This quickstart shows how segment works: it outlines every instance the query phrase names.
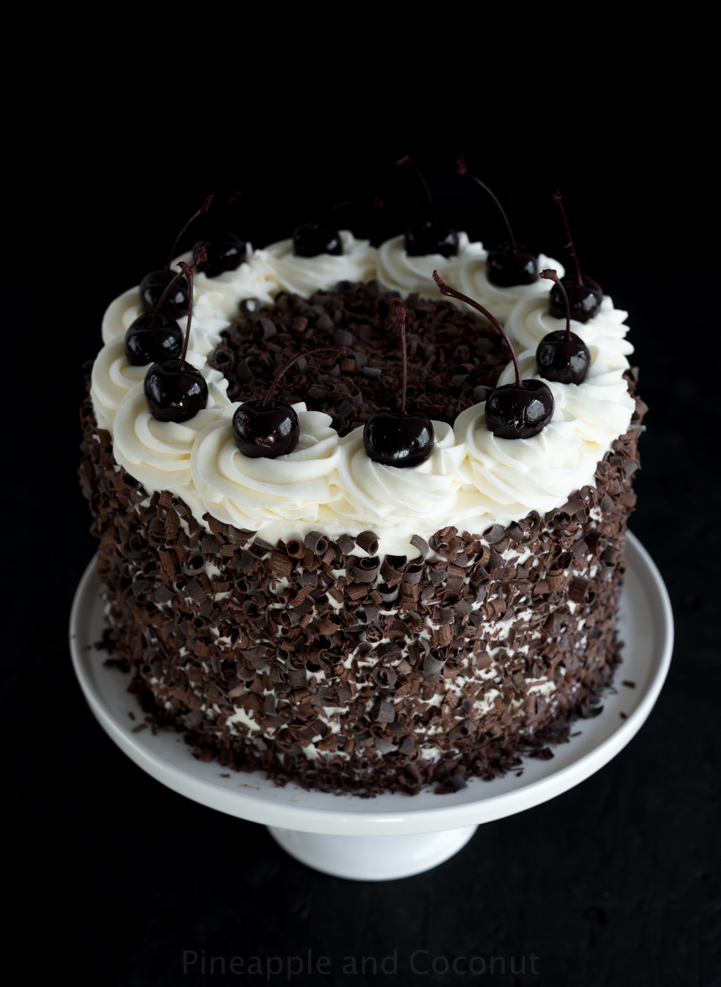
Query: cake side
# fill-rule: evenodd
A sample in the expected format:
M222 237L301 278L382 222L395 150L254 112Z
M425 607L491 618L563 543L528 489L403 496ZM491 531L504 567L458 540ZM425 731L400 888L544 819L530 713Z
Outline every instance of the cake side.
M412 793L428 782L453 791L471 776L490 777L518 765L521 754L547 756L547 744L567 738L573 718L595 713L600 692L610 684L619 656L615 633L617 603L623 576L626 522L635 500L630 481L638 464L636 445L644 407L639 401L631 426L596 467L595 484L574 492L564 506L474 535L448 526L427 539L415 539L416 558L387 555L371 532L329 540L321 531L271 544L207 515L201 525L183 500L167 491L150 493L114 459L111 433L97 427L90 402L85 402L82 480L100 540L98 571L107 589L110 645L133 671L135 686L159 720L181 727L202 757L218 756L222 764L265 771L277 781L293 780L325 790L371 794L390 789Z

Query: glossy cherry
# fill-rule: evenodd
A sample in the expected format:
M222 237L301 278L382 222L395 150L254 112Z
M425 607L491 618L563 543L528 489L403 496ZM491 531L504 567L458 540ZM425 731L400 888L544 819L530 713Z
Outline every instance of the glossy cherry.
M406 230L405 237L405 251L410 256L423 256L431 254L439 254L445 257L457 256L458 248L458 234L453 228L443 227L433 221L427 220L413 225Z
M483 305L445 284L436 271L432 275L442 294L459 299L474 307L498 329L510 350L514 366L516 379L515 383L495 388L486 398L485 417L487 427L498 437L510 439L529 438L539 433L551 419L554 409L554 403L551 391L543 381L532 379L522 380L517 358L509 337L500 323Z
M536 358L540 373L545 379L566 384L581 384L586 377L591 361L590 351L582 339L570 330L570 304L565 287L553 269L541 272L541 277L555 282L565 301L566 329L554 331L544 336L537 348Z
M237 446L243 454L251 458L275 458L292 452L297 445L300 437L300 429L297 415L292 406L284 402L274 400L273 395L280 381L289 368L300 359L320 351L333 351L343 354L353 354L353 350L346 346L320 346L299 354L286 363L271 385L264 399L247 401L239 406L233 416L232 429Z
M488 279L494 284L500 287L509 287L530 284L537 280L538 274L538 259L536 254L524 245L517 242L504 241L489 251L487 262Z
M486 400L485 415L487 427L498 437L510 439L529 438L539 433L552 417L554 406L553 396L547 385L542 380L528 379L518 383L505 385L493 390Z
M434 430L430 420L425 414L397 415L385 410L380 410L371 415L364 427L363 436L364 446L369 457L376 462L403 468L415 466L425 461L431 453L434 442Z
M252 400L240 405L233 416L232 429L237 446L244 455L253 458L273 458L290 453L297 445L300 435L300 429L297 415L293 408L285 402Z
M161 298L165 295L165 299L162 306L162 313L170 318L175 319L181 317L187 309L188 301L188 289L186 280L175 282L175 273L171 270L161 270L148 273L142 280L139 288L142 307L146 313L152 312L157 306ZM172 291L166 294L167 289L173 284Z
M296 255L303 257L315 257L325 253L336 256L343 254L343 244L339 232L322 223L316 222L310 222L297 227L294 231L292 238Z
M565 275L561 280L567 292L570 309L570 317L579 322L585 323L599 310L603 297L602 288L594 279L581 273L576 251L563 205L561 193L556 191L552 197L561 212L570 250L574 265L574 273ZM557 283L551 290L549 298L549 312L557 318L563 318L566 313L566 302Z
M400 298L394 298L391 302L395 307L395 312L400 326L403 358L402 369L402 391L399 415L383 409L370 416L364 427L363 434L364 447L368 455L374 462L403 468L415 466L425 461L431 453L434 445L434 430L430 419L422 413L406 415L407 363L405 332L406 312Z
M155 312L142 314L132 322L125 335L125 349L128 362L133 365L141 366L179 357L183 347L184 335L176 320L159 311L156 306Z
M342 238L331 218L337 210L347 206L370 205L376 208L383 208L383 202L374 198L370 203L355 201L346 201L338 203L329 209L321 222L309 222L297 227L293 233L293 240L295 255L303 257L314 257L324 254L338 256L343 255L344 251Z
M188 282L189 291L188 316L186 331L183 347L179 358L157 363L150 367L145 377L144 390L147 402L152 415L159 421L181 423L192 418L207 405L208 395L208 386L202 374L185 360L189 338L192 315L192 269L182 261L180 265Z
M533 251L515 239L510 223L499 199L487 185L467 170L463 154L458 152L456 163L458 173L470 178L490 195L500 212L508 233L508 240L503 241L489 251L487 262L488 278L494 284L500 287L509 287L533 283L538 278L538 257Z
M209 195L201 206L185 224L176 237L170 252L169 258L165 269L151 272L144 277L140 284L140 294L141 304L145 312L153 312L168 287L175 280L176 274L169 268L174 256L180 239L191 224L210 207L214 195ZM175 285L172 291L166 295L162 305L162 312L172 318L180 318L188 308L188 291L187 282L180 280Z
M405 234L405 251L410 256L425 256L433 254L439 254L445 257L456 256L458 251L458 233L450 227L444 227L435 221L433 200L426 182L422 174L411 158L407 155L395 162L397 167L407 163L413 167L424 189L430 207L431 219L416 223L409 227Z
M206 248L206 259L197 265L197 270L203 273L209 278L213 278L224 272L237 269L246 259L247 249L247 243L235 234L226 231L210 235L205 242ZM194 250L200 245L196 244Z

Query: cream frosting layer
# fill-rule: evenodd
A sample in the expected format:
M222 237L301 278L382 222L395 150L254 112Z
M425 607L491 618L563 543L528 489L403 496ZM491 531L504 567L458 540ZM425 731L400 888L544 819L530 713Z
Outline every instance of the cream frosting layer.
M242 529L255 530L269 542L303 537L311 530L321 530L332 538L371 529L381 538L381 552L414 558L419 552L408 543L414 533L426 538L447 524L479 534L495 523L511 523L534 509L541 513L563 505L572 491L592 483L597 463L628 428L634 406L623 376L632 348L626 339L625 313L615 309L608 297L595 317L583 325L574 322L572 328L588 345L593 359L588 377L580 386L549 383L555 399L554 419L534 438L521 440L498 439L486 428L483 402L460 413L453 426L435 421L436 443L428 461L408 470L374 463L364 452L361 427L340 438L327 415L297 405L302 438L293 453L273 460L245 458L233 442L231 422L236 407L227 398L227 381L207 364L213 349L250 282L246 264L236 272L228 272L219 279L196 278L195 295L197 302L187 359L203 373L209 383L209 405L192 420L180 425L155 421L147 408L141 384L147 368L129 366L124 354L124 332L139 311L137 289L126 292L109 307L103 323L104 345L93 368L91 395L99 426L112 431L116 459L150 491L169 490L185 501L201 524L206 513ZM539 282L544 287L507 298L506 328L522 351L519 358L525 376L538 376L534 348L545 334L566 325L547 312L547 282ZM338 277L330 273L337 258L303 259L308 291L349 278L348 271ZM287 248L277 244L250 255L258 266L260 282L268 288L266 257L282 256ZM363 279L368 280L377 273L361 245ZM468 265L477 267L479 245L469 245ZM509 363L498 383L514 380ZM428 296L440 299L434 285ZM462 265L456 272L464 285ZM499 305L487 304L495 314Z
M343 245L343 255L323 254L313 258L300 257L295 254L292 239L280 241L266 248L265 254L278 287L286 291L308 297L318 290L328 290L341 281L367 282L376 276L378 250L370 245L370 241L356 239L350 231L342 230L340 234Z
M385 241L379 249L377 275L380 287L384 290L389 290L405 297L415 292L426 298L439 300L439 292L432 277L434 270L438 271L441 277L460 289L460 284L453 283L460 278L460 272L470 263L485 263L487 254L480 241L471 242L466 232L458 232L458 255L447 258L438 253L422 256L409 256L405 249L405 236L401 235Z

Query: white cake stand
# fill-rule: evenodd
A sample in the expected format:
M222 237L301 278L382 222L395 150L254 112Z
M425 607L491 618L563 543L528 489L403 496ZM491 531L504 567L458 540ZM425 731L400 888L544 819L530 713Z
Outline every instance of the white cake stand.
M108 655L95 647L103 632L103 604L92 561L80 582L71 614L70 641L75 670L90 708L113 741L144 770L170 788L202 804L241 818L267 825L275 840L292 856L321 872L355 880L389 880L424 872L449 858L467 843L479 825L535 806L577 785L607 763L632 739L650 713L666 677L672 652L673 622L669 598L660 575L644 547L629 533L627 547L628 570L621 604L620 635L625 644L623 662L615 677L616 689L604 696L602 715L575 723L572 741L555 747L553 760L526 759L520 777L512 773L488 783L476 778L457 794L437 795L427 790L413 797L391 792L371 799L307 791L292 783L281 788L259 773L228 772L217 763L195 760L190 749L173 730L131 732L142 721L135 697L127 692L128 676L103 664ZM622 685L623 680L635 683L635 688Z

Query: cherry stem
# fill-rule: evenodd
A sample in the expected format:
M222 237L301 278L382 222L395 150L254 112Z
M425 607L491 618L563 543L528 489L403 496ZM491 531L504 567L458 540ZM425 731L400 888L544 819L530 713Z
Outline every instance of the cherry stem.
M498 208L504 220L512 247L515 251L517 245L512 230L510 223L504 210L499 200L492 190L482 181L467 170L463 153L459 151L457 155L456 164L457 170L460 175L469 177L474 181L490 195Z
M231 195L223 208L224 212L228 211L242 194L240 190L236 190Z
M170 271L170 266L175 255L178 243L191 224L208 210L214 196L211 194L207 196L202 205L190 218L181 229L176 238L171 249L170 255L166 267L166 271Z
M193 269L185 263L181 261L179 265L188 282L189 289L188 313L186 330L183 347L180 358L180 369L182 370L184 364L188 346L190 333L192 315L193 299Z
M559 191L552 194L552 198L560 210L563 220L568 241L567 247L570 248L571 254L575 267L577 282L579 286L583 286L583 280L574 244L564 208L562 204L562 197Z
M329 345L316 347L298 354L290 359L281 370L272 383L263 401L263 407L267 406L271 400L276 389L281 379L292 365L303 358L322 351L334 351L342 355L348 355L356 353L352 348L340 345Z
M406 318L406 311L404 306L400 297L395 297L389 301L395 308L395 314L398 321L401 333L402 351L402 390L400 412L401 416L405 416L406 411L407 371L406 336L405 332Z
M435 213L433 201L429 188L421 172L413 160L407 155L406 155L395 162L396 167L408 163L413 167L419 178L425 191L429 204L431 215L431 221L435 223Z
M564 299L566 314L566 341L570 342L571 338L570 319L570 302L565 288L554 269L549 269L541 272L539 277L554 281L562 293Z
M156 319L163 304L171 290L178 281L185 276L184 272L181 270L168 284L159 299L153 312L150 327L152 328L155 324ZM206 248L208 246L207 242L202 242L197 248L194 254L193 266L196 266L207 259Z
M521 387L523 383L517 358L512 344L505 330L498 320L483 306L459 291L449 286L442 279L434 269L433 277L442 294L453 297L465 302L473 307L486 317L500 332L510 351L515 369L516 379L516 386Z

